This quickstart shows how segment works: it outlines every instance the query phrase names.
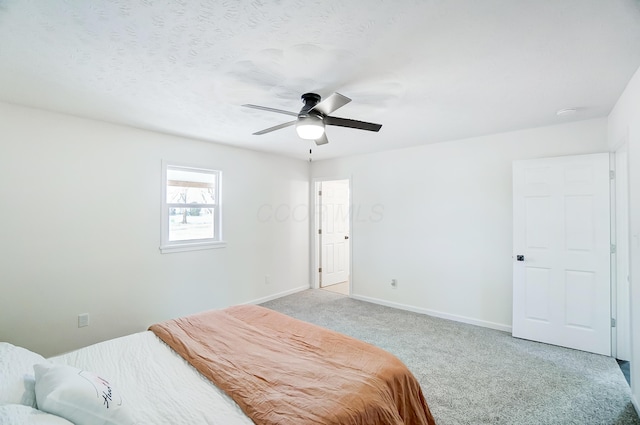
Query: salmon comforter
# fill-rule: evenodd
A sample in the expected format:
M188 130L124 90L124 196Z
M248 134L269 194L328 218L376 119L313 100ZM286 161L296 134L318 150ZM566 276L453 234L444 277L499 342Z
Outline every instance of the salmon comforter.
M346 424L431 425L435 424L417 380L401 361L389 353L367 343L321 327L307 323L259 306L245 305L201 313L152 325L149 329L237 402L244 412L258 425L293 424Z

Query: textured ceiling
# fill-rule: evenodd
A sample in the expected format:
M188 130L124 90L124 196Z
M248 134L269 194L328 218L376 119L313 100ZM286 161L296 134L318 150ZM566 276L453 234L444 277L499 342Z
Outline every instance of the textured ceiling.
M250 133L287 121L292 117L240 107L244 102L298 112L301 93L314 91L325 97L336 90L354 100L333 115L384 124L379 134L328 126L329 144L314 148L314 160L553 124L607 115L640 63L640 0L303 0L199 0L0 0L0 100L8 102L306 159L310 143L297 138L293 126L259 137ZM557 109L579 107L578 113L568 117L556 117Z

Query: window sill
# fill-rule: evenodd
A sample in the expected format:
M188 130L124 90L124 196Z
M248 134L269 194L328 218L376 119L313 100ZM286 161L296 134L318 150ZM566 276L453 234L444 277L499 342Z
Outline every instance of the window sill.
M199 250L213 249L222 248L226 247L226 241L216 241L214 242L206 242L184 243L175 244L167 245L160 246L160 250L162 254L180 252Z

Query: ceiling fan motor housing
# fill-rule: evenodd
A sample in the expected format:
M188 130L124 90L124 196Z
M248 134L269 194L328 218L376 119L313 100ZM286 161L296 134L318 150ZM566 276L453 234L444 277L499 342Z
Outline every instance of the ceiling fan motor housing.
M300 112L300 114L305 114L319 103L321 99L321 96L315 93L306 93L301 96L301 100L303 101L304 105Z

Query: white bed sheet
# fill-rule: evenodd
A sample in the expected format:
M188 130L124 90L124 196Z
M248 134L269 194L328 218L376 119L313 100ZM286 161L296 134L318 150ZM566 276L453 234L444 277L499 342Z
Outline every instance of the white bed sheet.
M253 423L233 400L201 374L149 330L93 345L58 356L50 358L51 362L67 364L98 374L111 382L121 393L125 402L130 408L136 423L142 424L201 425L244 425Z

